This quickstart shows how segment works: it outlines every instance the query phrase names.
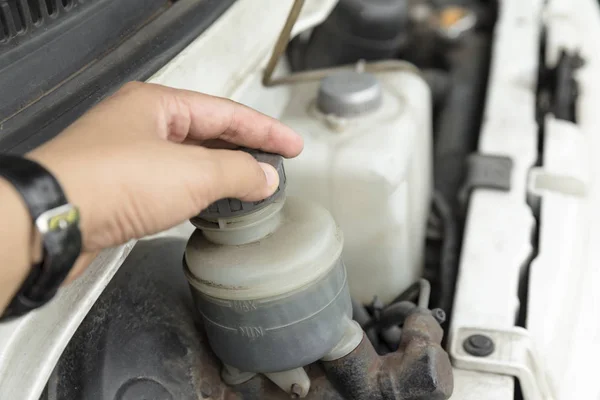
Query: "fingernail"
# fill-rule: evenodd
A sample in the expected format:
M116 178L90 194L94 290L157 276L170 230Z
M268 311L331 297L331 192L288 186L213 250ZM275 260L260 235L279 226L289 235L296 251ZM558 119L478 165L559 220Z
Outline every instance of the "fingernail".
M264 163L259 163L260 166L263 170L265 174L268 187L273 190L278 186L279 182L279 176L277 172L274 167L268 164Z

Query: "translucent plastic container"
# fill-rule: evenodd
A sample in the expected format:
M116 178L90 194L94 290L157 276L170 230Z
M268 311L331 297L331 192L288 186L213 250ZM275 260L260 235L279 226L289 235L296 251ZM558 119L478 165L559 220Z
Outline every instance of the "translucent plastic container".
M316 201L329 209L342 230L345 238L343 258L348 272L351 295L362 302L370 302L376 294L382 301L390 301L421 276L426 224L429 210L432 181L432 161L431 104L429 88L423 79L415 73L408 71L387 72L371 75L348 71L329 81L304 83L293 86L291 100L281 119L304 137L305 149L298 158L286 161L289 194Z
M189 240L185 255L187 276L198 308L204 318L204 323L212 349L224 363L243 371L265 373L290 370L303 367L327 355L341 340L350 320L351 306L344 266L340 259L344 238L329 212L316 203L290 197L285 201L281 199L256 213L219 222L194 221L198 228Z
M188 241L183 264L197 308L202 317L211 348L224 365L222 376L224 382L235 385L246 381L259 372L291 395L294 387L294 397L304 397L310 389L310 379L304 367L318 360L333 361L346 356L362 342L364 333L359 324L351 320L352 308L345 267L341 259L343 244L343 234L331 215L325 208L315 202L285 196L286 178L282 156L248 150L259 161L269 163L277 170L280 178L278 190L271 197L259 202L249 202L236 199L222 199L210 205L191 221L197 228Z

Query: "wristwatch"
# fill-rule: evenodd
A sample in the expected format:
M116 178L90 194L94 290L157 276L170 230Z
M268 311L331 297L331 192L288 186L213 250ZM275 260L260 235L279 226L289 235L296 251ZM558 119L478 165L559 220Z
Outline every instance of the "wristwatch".
M82 238L79 226L79 212L76 206L69 203L57 179L44 167L30 159L14 155L0 155L0 176L10 183L21 196L29 212L33 226L40 234L43 251L42 260L38 263L33 265L26 279L0 318L3 321L18 317L45 304L53 298L69 273L81 252Z

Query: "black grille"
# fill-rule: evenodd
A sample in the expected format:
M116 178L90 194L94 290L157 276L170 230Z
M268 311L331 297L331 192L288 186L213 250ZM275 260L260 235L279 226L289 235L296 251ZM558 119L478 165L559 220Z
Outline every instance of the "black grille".
M5 44L10 42L14 38L31 34L35 31L59 20L77 6L81 6L94 1L92 0L0 0L0 42Z
M0 0L0 152L24 153L54 136L90 107L129 80L146 80L212 24L236 0Z

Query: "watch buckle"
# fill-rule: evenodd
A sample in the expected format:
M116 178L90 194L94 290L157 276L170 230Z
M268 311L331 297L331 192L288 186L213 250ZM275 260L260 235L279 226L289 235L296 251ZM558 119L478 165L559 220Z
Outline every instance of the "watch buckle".
M78 225L80 220L79 208L69 203L46 211L39 215L35 222L35 224L39 232L43 235L49 232L64 230L74 225Z

